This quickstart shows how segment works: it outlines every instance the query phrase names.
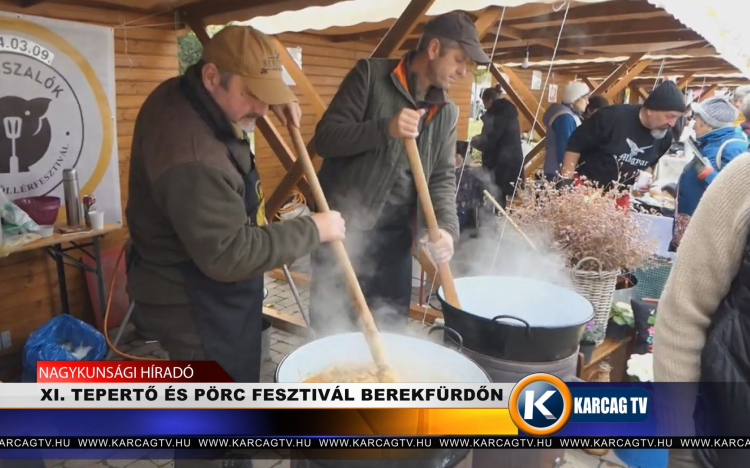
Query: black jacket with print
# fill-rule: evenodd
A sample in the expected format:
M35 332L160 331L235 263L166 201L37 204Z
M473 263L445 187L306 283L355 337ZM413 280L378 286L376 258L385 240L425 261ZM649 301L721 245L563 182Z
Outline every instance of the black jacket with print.
M671 130L661 140L653 137L650 130L641 124L639 116L641 105L610 105L599 110L590 118L585 120L573 133L568 142L567 151L580 153L577 170L578 174L602 186L607 186L616 181L630 187L637 177L639 171L654 167L673 143Z

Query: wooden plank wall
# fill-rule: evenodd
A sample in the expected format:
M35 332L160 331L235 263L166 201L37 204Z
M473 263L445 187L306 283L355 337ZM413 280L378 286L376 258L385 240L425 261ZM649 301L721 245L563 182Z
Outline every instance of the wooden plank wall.
M115 29L116 91L116 108L122 205L124 209L128 194L127 185L130 150L135 119L141 105L147 96L161 81L176 75L178 70L176 32L167 26L127 29ZM0 259L0 331L10 330L13 348L0 350L0 357L13 354L22 348L28 335L60 311L55 263L43 252L28 252ZM140 19L141 15L79 6L43 3L28 9L18 9L16 0L0 0L0 10L114 27ZM90 301L83 273L73 268L66 268L70 306L74 315L93 323ZM118 249L127 235L127 229L107 236L103 245L105 249ZM170 17L151 17L129 25L154 25L170 21Z
M279 40L287 47L302 47L302 69L309 78L326 105L330 103L343 79L359 59L369 57L373 50L373 45L362 42L343 42L335 43L323 37L309 34L295 33L285 33L278 36ZM279 161L260 132L255 131L255 147L258 166L266 196L270 196L287 171ZM464 81L452 87L451 97L460 108L460 120L458 137L465 139L467 133L471 86L474 75L467 75ZM306 141L312 138L317 120L307 99L299 88L292 87L299 99L303 114L301 134ZM282 129L277 119L273 115L272 120L279 130L284 139L291 148L291 140L286 129ZM320 165L320 159L316 157L316 162Z

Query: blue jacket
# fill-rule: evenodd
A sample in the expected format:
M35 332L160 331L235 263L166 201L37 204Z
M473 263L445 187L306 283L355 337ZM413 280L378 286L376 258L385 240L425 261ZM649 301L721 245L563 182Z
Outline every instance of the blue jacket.
M708 186L716 177L720 171L736 157L748 150L748 144L738 132L736 127L726 127L711 131L697 138L698 148L704 157L710 162L715 170L703 180L699 180L697 173L687 166L679 178L677 209L679 213L692 216L703 194ZM722 151L720 164L717 164L717 154L722 144L731 139L725 146Z
M546 177L553 177L558 173L564 158L566 148L570 137L573 132L581 122L580 118L570 106L558 103L549 107L543 116L543 122L547 131L545 142L545 150L544 173Z

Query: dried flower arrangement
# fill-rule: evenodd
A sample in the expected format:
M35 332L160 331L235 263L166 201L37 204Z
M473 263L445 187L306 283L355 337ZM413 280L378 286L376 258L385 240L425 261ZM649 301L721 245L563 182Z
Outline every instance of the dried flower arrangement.
M606 190L586 183L580 185L557 188L554 183L533 181L526 184L527 190L524 202L513 207L511 215L522 228L543 234L551 240L552 248L562 253L567 260L569 267L573 267L582 259L592 257L598 259L605 271L622 270L630 271L641 266L654 250L653 242L643 240L645 227L615 202L623 193L615 188ZM594 262L587 262L580 266L582 270L596 270L599 266Z

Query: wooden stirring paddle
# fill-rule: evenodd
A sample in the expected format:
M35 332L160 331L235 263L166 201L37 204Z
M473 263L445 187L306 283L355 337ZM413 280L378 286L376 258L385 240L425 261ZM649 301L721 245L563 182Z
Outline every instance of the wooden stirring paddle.
M428 230L428 237L430 242L437 242L440 237L438 225L419 153L418 147L415 139L411 138L405 138L404 142L407 152L419 199L423 209L424 215ZM445 296L445 300L454 307L459 309L461 308L450 267L447 263L438 265L438 273Z
M365 338L378 370L381 382L396 382L396 377L394 369L387 362L384 345L362 291L355 272L342 241L336 241L332 243L332 247L339 264L343 270L345 280L353 297ZM304 174L308 182L319 212L326 212L330 211L327 201L320 185L318 177L298 128L290 122L288 126L299 159L302 165Z
M533 242L515 222L488 191L484 189L484 194L493 204L498 210L507 220L522 237L532 248L534 250L538 252L539 251Z

